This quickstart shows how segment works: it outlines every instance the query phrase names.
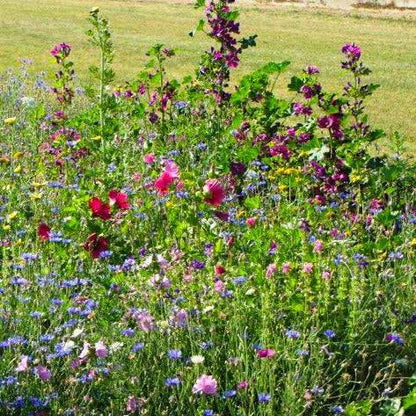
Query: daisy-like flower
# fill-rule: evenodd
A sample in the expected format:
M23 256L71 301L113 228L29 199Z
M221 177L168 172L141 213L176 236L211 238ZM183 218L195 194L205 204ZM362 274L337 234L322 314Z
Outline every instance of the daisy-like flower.
M195 355L190 357L190 361L194 364L199 364L203 363L205 359L204 356L200 355Z
M211 180L207 180L203 188L204 198L205 196L205 202L209 204L214 206L218 206L222 203L225 198L225 191L221 184L218 180L214 179L209 179Z

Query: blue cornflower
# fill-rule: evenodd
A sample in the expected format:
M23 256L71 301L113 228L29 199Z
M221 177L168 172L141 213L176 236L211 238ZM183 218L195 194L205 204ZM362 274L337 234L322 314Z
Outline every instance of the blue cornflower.
M173 349L168 351L168 357L173 360L178 360L182 358L182 351Z
M295 330L286 330L285 333L286 336L292 339L298 339L300 336L300 332Z
M121 332L123 336L129 337L133 336L135 332L134 329L130 328L126 328L128 329L121 330L123 331Z
M231 398L235 397L237 393L236 390L228 390L224 392L223 397L225 399Z
M135 353L143 349L145 345L144 343L138 343L134 345L133 346L131 350L134 354Z
M334 331L332 330L326 330L322 333L328 338L330 338L330 339L335 337L336 335Z
M177 377L172 377L174 378L169 378L165 380L165 383L166 387L175 387L180 385L180 379Z
M260 393L258 395L258 399L259 403L267 403L271 400L271 396L270 394Z

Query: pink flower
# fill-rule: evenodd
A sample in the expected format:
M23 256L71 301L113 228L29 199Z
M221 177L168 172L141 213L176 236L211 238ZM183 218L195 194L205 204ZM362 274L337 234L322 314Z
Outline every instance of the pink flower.
M147 154L143 156L144 161L146 164L150 164L154 163L156 159L155 155L151 153L152 154Z
M270 278L275 274L277 270L277 266L274 264L269 264L267 267L266 273L266 277L269 278Z
M254 227L257 221L257 218L255 217L251 217L247 219L246 220L246 225L250 227Z
M325 280L329 280L331 277L331 272L329 271L323 271L322 274L322 279Z
M323 243L321 242L323 241L318 240L316 242L315 240L313 251L315 253L321 253L323 251L324 247Z
M158 191L159 195L165 195L168 193L170 185L173 183L174 179L168 172L163 172L155 182L154 186Z
M262 349L257 352L257 357L260 358L271 358L271 357L275 356L276 353L275 350L271 349Z
M307 274L311 274L313 270L313 264L311 263L305 263L303 266L302 272Z
M286 262L282 264L282 273L287 274L291 271L291 264L287 262Z
M42 381L46 381L52 378L52 373L45 367L41 365L38 365L36 372L38 376Z
M168 173L173 179L179 178L179 168L173 161L167 160L164 164L164 172Z
M214 285L214 290L219 293L221 293L225 291L225 284L221 280L217 280Z
M212 395L212 396L216 395L217 391L217 381L210 375L206 375L204 374L197 379L191 391L195 394L201 394Z
M119 209L127 210L130 209L130 205L127 201L127 194L125 193L120 192L116 190L111 190L109 193L110 206L115 204Z
M96 356L100 358L104 358L108 356L108 351L106 347L103 342L104 341L98 341L95 345L95 350Z
M22 356L21 360L16 369L16 372L25 372L28 368L28 356Z
M237 389L244 389L248 388L248 381L244 380L237 385Z
M214 206L218 206L222 203L225 198L225 193L224 189L218 180L214 179L209 179L211 180L207 180L203 188L205 198L205 202L209 204Z

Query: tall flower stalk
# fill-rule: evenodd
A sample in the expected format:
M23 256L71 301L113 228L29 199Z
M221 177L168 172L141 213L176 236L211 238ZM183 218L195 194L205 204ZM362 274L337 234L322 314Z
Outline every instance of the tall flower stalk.
M98 94L100 134L103 136L105 131L105 121L107 105L105 90L108 85L114 80L114 72L111 66L113 61L114 53L113 44L111 38L111 33L107 19L103 18L99 13L99 8L93 8L90 13L89 21L93 28L87 31L86 33L89 38L90 43L97 47L100 52L100 63L99 67L95 66L91 66L89 69L91 73L99 82L99 90Z

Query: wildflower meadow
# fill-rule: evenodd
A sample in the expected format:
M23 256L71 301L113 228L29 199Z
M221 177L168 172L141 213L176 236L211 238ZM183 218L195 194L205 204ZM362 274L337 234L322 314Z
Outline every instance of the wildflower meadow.
M91 57L90 82L82 81L72 60L78 49L68 38L51 49L51 69L56 73L52 82L42 73L30 73L27 62L0 75L0 415L289 416L303 415L390 416L416 416L416 163L407 155L400 131L389 136L373 125L366 111L366 98L381 93L365 60L366 52L350 38L335 51L344 74L337 91L327 91L320 82L320 68L307 61L303 73L291 74L289 86L279 76L292 70L288 61L266 63L236 82L232 71L244 63L244 50L256 47L257 34L243 34L234 0L196 0L201 16L190 36L208 38L212 46L203 51L196 71L179 79L170 78L168 68L176 53L172 45L155 44L146 54L148 62L133 78L118 86L112 64L115 52L110 24L97 7L90 10L87 37L98 53ZM374 145L380 138L390 145L389 153L379 153Z

